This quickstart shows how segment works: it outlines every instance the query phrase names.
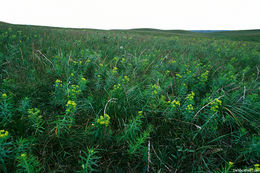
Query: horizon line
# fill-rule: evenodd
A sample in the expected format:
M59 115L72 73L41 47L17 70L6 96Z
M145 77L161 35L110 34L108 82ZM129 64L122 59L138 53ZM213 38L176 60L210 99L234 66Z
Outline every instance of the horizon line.
M152 28L146 27L134 28L136 27L130 28L115 28L111 29L97 28L88 28L80 27L58 26L46 25L34 24L30 24L14 23L2 21L0 21L0 23L3 23L13 25L31 26L42 27L58 28L63 29L82 29L99 30L109 31L118 30L130 30L147 29L155 30L168 31L196 31L217 31L215 32L222 31L245 31L256 30L260 30L260 27L259 29L253 28L255 29L168 29Z

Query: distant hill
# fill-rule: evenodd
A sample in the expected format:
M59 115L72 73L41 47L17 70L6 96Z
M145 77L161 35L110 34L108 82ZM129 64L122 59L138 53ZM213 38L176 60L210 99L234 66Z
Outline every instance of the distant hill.
M206 33L219 32L228 31L232 31L230 30L189 30L192 32Z
M185 36L190 37L188 36L208 37L212 37L222 39L227 39L241 41L245 41L260 42L260 29L248 30L166 30L151 28L144 28L124 29L117 29L105 30L99 29L79 28L71 28L53 27L47 26L27 25L22 25L12 24L5 22L1 22L0 20L0 26L5 26L12 25L22 27L36 27L57 29L76 30L86 31L105 32L109 31L118 32L137 33L141 34L159 36L166 36L166 37L174 35L179 36Z

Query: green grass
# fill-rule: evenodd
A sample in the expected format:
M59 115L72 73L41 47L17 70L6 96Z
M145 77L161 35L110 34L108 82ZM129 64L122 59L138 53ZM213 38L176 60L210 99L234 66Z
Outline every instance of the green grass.
M111 30L78 29L15 25L0 22L0 131L0 168L2 172L173 172L228 172L234 169L257 169L260 157L260 101L259 66L260 62L259 31L236 31L213 33L195 33L187 31L165 31L153 29Z
M260 30L247 30L243 31L229 31L219 32L215 32L208 35L213 36L219 38L224 38L237 41L248 41L253 42L260 43Z

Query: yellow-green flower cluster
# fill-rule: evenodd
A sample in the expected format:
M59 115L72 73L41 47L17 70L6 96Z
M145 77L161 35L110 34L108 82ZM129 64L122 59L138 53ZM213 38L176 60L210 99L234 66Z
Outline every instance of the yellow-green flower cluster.
M170 102L172 107L175 108L178 106L180 106L180 102L175 100L171 101L173 102L168 101L168 104Z
M166 70L166 75L167 75L171 72L169 70Z
M122 63L126 62L126 59L124 58L123 57L121 61Z
M256 172L260 172L260 165L258 164L254 164Z
M187 99L191 101L194 99L195 94L192 90L190 95L189 93L186 98Z
M31 114L37 114L41 111L37 108L30 108L32 109L28 109L28 113Z
M26 153L22 153L21 156L23 158L25 158L26 157Z
M232 162L230 160L228 164L231 166L235 163Z
M117 61L118 59L119 58L115 57L114 56L113 61Z
M175 75L179 78L181 78L183 77L179 74L177 74Z
M174 64L176 63L176 60L173 60L169 63Z
M81 91L78 85L71 85L70 90L69 88L69 92L72 96L76 96L74 95L81 93Z
M57 79L55 83L56 87L62 87L62 81L58 79Z
M153 95L157 95L158 93L159 86L156 84L155 83L152 87L153 91L152 93Z
M152 88L157 89L160 87L156 84L155 83L152 87Z
M82 81L86 81L86 80L83 76L81 79Z
M198 77L199 80L203 82L206 82L208 78L208 75L209 71L207 70L203 73L202 73L200 77Z
M192 105L193 104L190 104L186 106L188 107L184 108L189 112L190 112L194 109Z
M127 76L124 76L123 81L122 79L123 83L128 83L130 80L131 79Z
M86 82L87 84L87 79L83 77L81 77L79 83L80 86L82 86L80 87L85 86ZM77 89L77 88L76 87L76 89Z
M7 98L7 94L5 93L3 93L2 96L3 99L6 99Z
M121 89L121 84L117 84L113 86L113 91L116 91Z
M37 108L30 108L32 109L28 109L28 115L29 113L28 117L30 118L37 117L37 116L40 112L41 111ZM42 118L42 116L38 116L38 118Z
M0 138L4 138L8 136L9 132L4 130L0 130Z
M186 70L186 74L190 74L191 72L191 70L187 69Z
M92 61L89 59L86 61L89 63Z
M118 68L116 67L114 67L112 71L113 74L117 73Z
M73 112L77 109L76 108L77 105L75 101L68 100L67 104L66 105L66 112L68 113Z
M97 120L97 123L101 125L105 125L107 127L109 124L110 120L110 116L108 114L104 114L104 116L100 116Z
M211 106L210 110L212 110L214 112L218 112L218 109L219 107L222 103L222 101L216 98L211 104Z
M235 75L230 72L227 76L228 80L233 81L231 80L235 80L236 76L235 78Z
M143 115L143 111L138 111L138 115L141 116Z
M105 66L101 63L98 65L101 67Z

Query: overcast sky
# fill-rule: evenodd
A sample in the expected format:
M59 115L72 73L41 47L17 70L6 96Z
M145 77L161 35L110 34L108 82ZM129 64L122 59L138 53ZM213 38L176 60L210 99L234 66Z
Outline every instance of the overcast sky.
M260 29L260 0L0 0L0 21L16 24L27 24L66 27L85 28L108 29L150 28L167 29L205 30L217 30Z

